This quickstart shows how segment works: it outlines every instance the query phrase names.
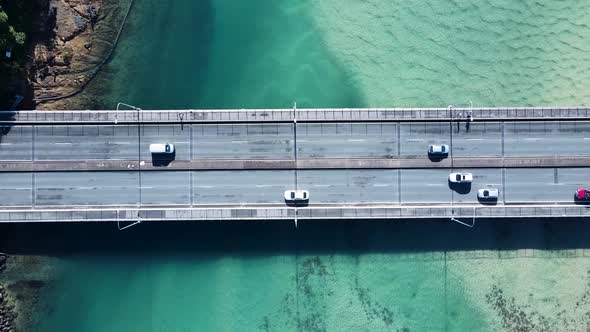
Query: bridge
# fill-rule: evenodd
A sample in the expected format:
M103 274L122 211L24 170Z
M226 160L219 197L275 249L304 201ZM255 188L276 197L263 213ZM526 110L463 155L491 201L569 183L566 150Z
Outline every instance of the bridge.
M519 218L542 217L576 218L590 216L590 206L574 200L574 190L590 186L590 107L462 108L449 107L421 109L313 109L144 111L139 109L123 111L36 111L0 112L0 222L116 221L124 225L140 221L351 219L404 219L441 218L471 225L479 218ZM171 142L177 147L174 159L163 162L149 154L149 143ZM282 192L296 187L310 191L310 202L305 205L294 206L283 201ZM470 186L450 185L447 180L449 172L471 172L475 179ZM428 144L449 144L451 151L447 158L430 159L426 152ZM498 201L492 204L477 200L476 191L483 188L497 188L501 192Z

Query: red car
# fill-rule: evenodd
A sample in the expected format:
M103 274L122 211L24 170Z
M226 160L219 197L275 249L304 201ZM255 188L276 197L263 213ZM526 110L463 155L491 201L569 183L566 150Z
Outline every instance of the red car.
M578 189L576 192L575 198L581 200L590 200L590 189L586 188L580 188L582 189Z

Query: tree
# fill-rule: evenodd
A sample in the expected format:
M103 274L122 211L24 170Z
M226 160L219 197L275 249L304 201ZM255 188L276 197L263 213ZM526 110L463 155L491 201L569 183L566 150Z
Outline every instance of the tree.
M6 48L10 48L14 46L23 46L26 40L26 34L23 32L19 32L15 30L13 26L9 24L8 14L0 8L0 47L4 49Z

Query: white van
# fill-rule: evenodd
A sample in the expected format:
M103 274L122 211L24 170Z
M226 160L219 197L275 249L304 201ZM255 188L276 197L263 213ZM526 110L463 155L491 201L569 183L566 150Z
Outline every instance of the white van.
M167 153L171 154L174 153L175 149L173 144L167 143L163 144L159 143L157 144L150 144L149 147L150 153L154 154L157 153Z

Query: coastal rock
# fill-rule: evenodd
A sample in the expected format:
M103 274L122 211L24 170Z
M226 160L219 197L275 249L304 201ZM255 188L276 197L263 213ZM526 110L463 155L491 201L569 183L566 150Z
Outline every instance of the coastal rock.
M77 5L72 8L78 13L78 14L86 19L90 22L95 22L98 18L98 7L93 5Z
M29 72L30 84L32 91L32 98L43 98L68 95L85 85L102 62L112 46L112 41L115 36L120 23L122 6L117 1L95 0L33 0L40 13L33 26L33 39L37 45L33 48ZM44 101L52 104L49 108L64 109L67 102Z
M56 14L56 35L64 42L71 40L84 31L85 31L88 25L88 20L81 16L72 8L64 2L56 1L51 3L54 6Z
M15 320L17 316L14 310L14 306L9 304L8 301L6 291L3 287L0 286L0 331L4 332L5 331L14 331L14 326Z
M73 51L70 49L65 49L59 53L54 57L52 65L59 66L69 66L73 57Z
M40 44L35 46L34 51L34 60L36 65L42 67L49 63L53 61L54 55L48 50L46 45L45 45Z

